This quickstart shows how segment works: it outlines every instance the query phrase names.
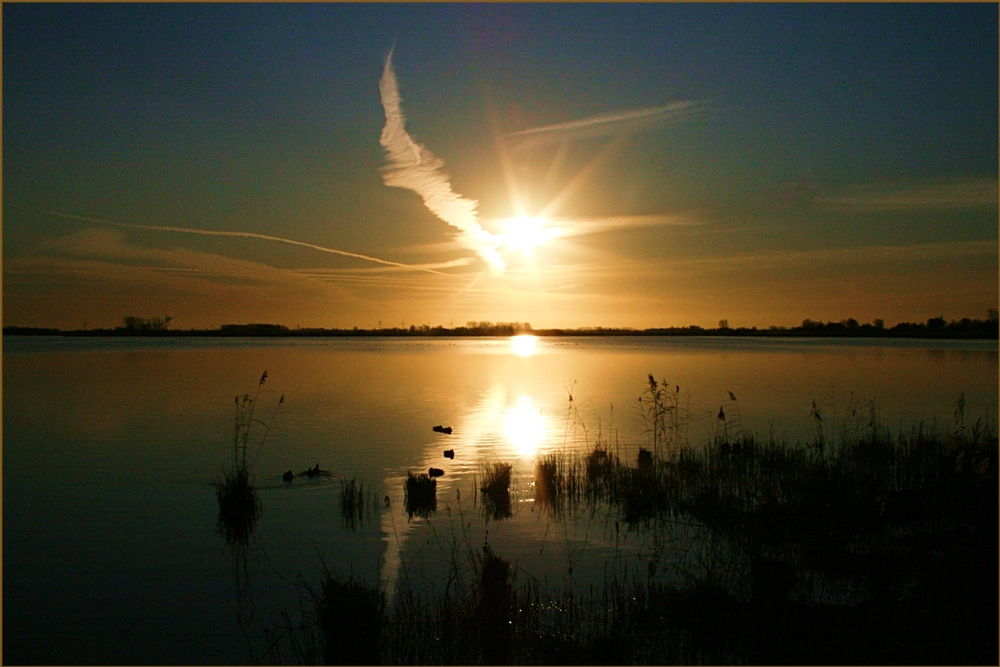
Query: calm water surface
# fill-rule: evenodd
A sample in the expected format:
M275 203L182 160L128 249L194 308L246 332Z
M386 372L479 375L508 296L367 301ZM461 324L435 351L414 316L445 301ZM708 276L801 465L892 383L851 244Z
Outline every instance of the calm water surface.
M875 410L880 422L894 430L921 423L944 431L962 393L967 417L997 420L997 341L822 340L681 338L544 338L524 349L503 338L404 340L382 339L81 339L4 337L3 346L3 656L5 663L247 663L262 651L262 632L283 608L297 614L304 583L319 581L322 560L337 573L393 584L401 575L428 589L441 582L447 556L459 547L478 548L487 538L495 551L517 564L519 577L537 579L544 587L585 586L611 567L665 548L640 532L617 532L603 516L558 520L533 506L533 465L539 454L585 452L601 441L633 461L639 446L648 444L637 401L650 373L676 387L689 416L685 433L693 447L712 437L720 406L754 432L805 443L813 436L812 401L821 410L827 428L853 428ZM265 509L246 561L239 561L216 532L218 507L211 484L231 458L234 396L253 391L263 370L269 373L259 405L273 407L285 396L254 469ZM513 517L500 522L483 520L475 490L482 463L500 460L514 465ZM403 484L407 471L426 472L431 465L445 470L437 489L438 509L428 520L404 512ZM355 531L344 525L340 515L340 478L362 481L381 509ZM331 480L282 482L281 473L318 464L336 475ZM680 561L657 576L683 580L686 569ZM451 436L431 431L437 424L453 427Z

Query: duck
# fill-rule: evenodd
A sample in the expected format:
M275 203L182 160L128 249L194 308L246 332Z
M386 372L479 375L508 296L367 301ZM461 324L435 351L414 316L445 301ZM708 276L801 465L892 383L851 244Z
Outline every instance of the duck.
M450 450L445 450L443 453L444 457L451 459L454 459L454 450L452 449L448 449Z
M290 470L289 470L283 474L283 481L288 482L292 481L294 477L294 473Z
M445 473L442 469L431 467L428 474L430 478L442 476Z
M451 434L453 430L452 427L448 426L447 427L440 425L432 427L432 431L447 434Z

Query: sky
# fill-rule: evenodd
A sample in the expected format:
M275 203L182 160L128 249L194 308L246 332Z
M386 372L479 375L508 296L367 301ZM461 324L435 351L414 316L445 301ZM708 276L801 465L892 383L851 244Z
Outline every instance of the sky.
M805 319L901 322L985 317L998 303L998 14L997 4L214 4L3 4L3 325L73 328L117 327L124 317L171 317L171 329L214 328L226 323L274 323L294 327L462 326L469 321L528 321L536 328L714 326L796 326Z

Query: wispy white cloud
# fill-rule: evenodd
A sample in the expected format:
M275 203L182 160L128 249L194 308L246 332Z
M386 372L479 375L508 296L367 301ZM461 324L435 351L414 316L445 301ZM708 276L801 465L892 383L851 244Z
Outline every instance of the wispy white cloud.
M126 243L123 231L97 227L50 239L32 253L4 261L4 318L44 326L79 326L85 320L96 326L114 326L125 314L169 311L178 326L217 326L222 323L244 321L299 322L305 325L353 324L371 314L371 301L345 289L291 270L181 247L149 248ZM427 275L427 281L438 283L442 281Z
M439 273L435 268L427 265L411 265L382 259L362 254L327 247L291 239L249 232L218 230L209 230L169 226L147 225L117 222L96 218L63 213L52 211L45 211L49 214L65 218L127 228L176 233L203 235L247 238L278 242L313 249L321 252L359 259L401 269ZM448 266L457 266L462 264L449 263Z
M573 121L549 125L506 134L516 149L526 149L576 140L623 134L646 130L663 123L678 122L704 110L703 104L691 101L683 101L657 107L611 112Z
M479 256L496 272L502 271L506 265L498 250L500 241L480 224L476 200L464 198L453 191L448 177L443 171L444 163L427 148L415 142L405 129L406 120L401 108L401 99L390 50L380 82L380 95L386 118L386 122L381 134L380 143L387 151L389 163L383 170L384 183L389 186L409 189L420 195L426 207L440 219L459 230L456 240Z

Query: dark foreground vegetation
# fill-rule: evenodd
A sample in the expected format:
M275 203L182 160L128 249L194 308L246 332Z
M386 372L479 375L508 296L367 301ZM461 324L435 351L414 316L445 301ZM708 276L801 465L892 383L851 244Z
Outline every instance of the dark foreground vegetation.
M225 324L217 329L201 329L173 330L168 328L171 317L140 318L132 316L124 318L122 325L112 329L63 330L52 328L9 326L3 328L3 335L84 336L233 337L397 337L420 336L455 337L480 336L510 336L522 333L530 333L537 336L787 336L796 337L850 337L998 339L998 320L997 309L990 308L986 320L965 318L947 321L942 317L929 318L926 323L901 322L888 328L880 318L863 325L853 318L832 322L824 322L807 319L798 327L772 326L766 329L740 327L730 328L726 320L719 321L719 328L706 328L694 325L686 327L666 327L642 329L603 327L533 329L528 322L507 322L471 321L460 327L431 326L427 324L370 329L306 328L291 329L283 325L262 323L240 324Z
M571 515L596 517L610 535L646 533L657 546L638 561L615 561L600 582L581 590L547 588L517 567L517 553L498 553L489 545L454 539L445 584L430 591L402 577L392 597L378 584L328 571L320 583L308 586L301 618L284 617L268 634L269 648L260 661L273 663L406 664L998 664L998 552L997 435L993 424L965 421L963 398L956 403L954 419L943 434L921 427L894 434L860 411L835 434L824 432L822 416L815 410L816 434L811 442L790 444L743 432L735 400L721 413L713 441L696 447L683 442L683 415L672 389L650 378L642 403L650 437L634 458L624 460L619 447L600 442L587 454L548 454L535 461L535 508L559 522ZM486 521L502 521L509 513L510 465L495 461L480 467L479 501ZM433 514L434 480L411 475L406 479L407 512Z

